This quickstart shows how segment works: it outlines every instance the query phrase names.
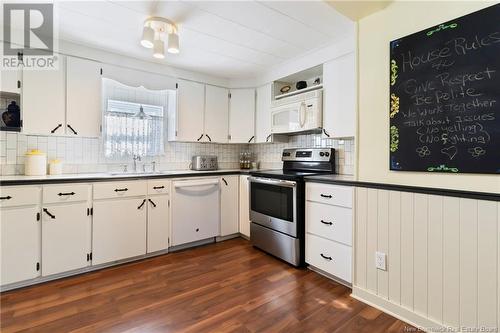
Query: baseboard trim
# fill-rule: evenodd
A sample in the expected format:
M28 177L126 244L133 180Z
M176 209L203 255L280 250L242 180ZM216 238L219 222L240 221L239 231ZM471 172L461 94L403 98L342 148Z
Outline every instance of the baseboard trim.
M423 331L428 332L448 332L449 327L443 326L443 325L433 321L399 305L382 298L364 289L354 286L353 285L351 297L380 310ZM457 328L453 328L455 333Z

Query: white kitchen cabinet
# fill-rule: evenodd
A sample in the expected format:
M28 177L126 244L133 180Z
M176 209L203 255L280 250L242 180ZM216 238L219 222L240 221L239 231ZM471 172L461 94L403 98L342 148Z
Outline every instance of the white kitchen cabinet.
M250 143L255 142L255 89L232 89L230 92L230 102L229 125L229 143Z
M323 110L323 136L331 138L337 138L354 137L356 129L356 68L355 53L352 52L332 60L323 65L323 87L324 91Z
M201 178L203 179L177 180L173 182L172 205L172 245L174 246L215 237L219 235L220 213L219 178Z
M240 175L239 178L240 183L239 190L239 232L243 235L249 238L250 236L250 224L249 207L249 189L250 191L249 184L248 175Z
M16 187L4 186L0 188L0 283L1 285L5 285L35 278L40 276L41 248L40 205L41 191L41 187L23 186Z
M228 142L229 110L229 93L228 89L218 87L214 86L206 85L204 127L205 141L207 140L211 142L224 143Z
M169 195L157 195L148 197L147 228L147 253L165 250L169 247Z
M36 205L22 207L2 208L0 212L1 240L1 285L13 283L35 278L40 276L40 243L41 237L40 232L40 224L37 220L37 217L40 212L40 206Z
M101 64L97 62L73 57L67 57L66 84L66 108L67 112L66 119L66 133L70 135L74 135L90 137L99 137L102 117L101 82Z
M66 59L63 55L58 55L58 70L23 70L22 91L23 133L28 134L39 134L43 135L58 134L65 134L65 104L66 100L65 95L65 75Z
M271 126L272 122L271 115L271 106L272 88L272 84L267 84L264 86L262 86L256 89L256 99L255 132L255 143L287 142L289 138L285 135L277 135L271 133Z
M229 176L223 176L220 178L221 194L221 207L220 236L225 236L238 233L239 229L239 176L235 175L231 175Z
M42 212L42 275L45 276L73 270L85 267L89 265L89 256L91 252L90 244L91 234L91 218L89 212L89 201L62 204L44 205Z
M125 197L117 199L113 199L94 201L93 206L92 247L92 264L96 265L124 259L145 254L146 252L146 196L139 197Z
M180 80L179 79L177 89L177 107L175 119L176 126L173 140L180 141L195 142L203 140L204 122L205 90L205 85L200 83L190 81Z
M20 94L21 91L20 86L17 85L21 83L21 70L17 69L18 70L3 70L1 71L0 82L0 92L15 93Z

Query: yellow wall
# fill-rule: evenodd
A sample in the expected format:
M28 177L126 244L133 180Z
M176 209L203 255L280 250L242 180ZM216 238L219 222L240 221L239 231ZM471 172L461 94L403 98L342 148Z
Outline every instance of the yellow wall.
M359 155L358 178L361 181L398 184L500 193L500 175L489 175L467 174L454 175L450 174L436 174L417 172L397 172L389 170L389 77L389 42L393 40L494 4L495 2L473 1L423 1L407 2L399 1L393 3L383 10L359 20L359 128L358 132L359 144L358 151Z

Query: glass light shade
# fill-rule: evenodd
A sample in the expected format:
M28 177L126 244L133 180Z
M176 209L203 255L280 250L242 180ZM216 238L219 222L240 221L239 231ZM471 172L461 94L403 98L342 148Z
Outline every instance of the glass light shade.
M153 56L156 58L160 59L164 59L165 57L164 47L164 43L161 39L158 39L154 40Z
M179 53L179 36L175 33L170 33L168 36L168 46L167 51L170 53L175 54Z
M143 31L141 42L140 42L143 47L148 48L153 48L154 44L154 37L155 33L153 29L152 28L148 26L144 26Z

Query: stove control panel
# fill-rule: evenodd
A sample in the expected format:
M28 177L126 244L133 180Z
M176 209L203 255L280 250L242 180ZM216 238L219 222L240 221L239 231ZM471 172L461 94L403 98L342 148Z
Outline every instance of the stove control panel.
M335 154L333 148L296 148L292 149L284 149L282 156L282 161L292 161L315 162L328 162L333 160Z

